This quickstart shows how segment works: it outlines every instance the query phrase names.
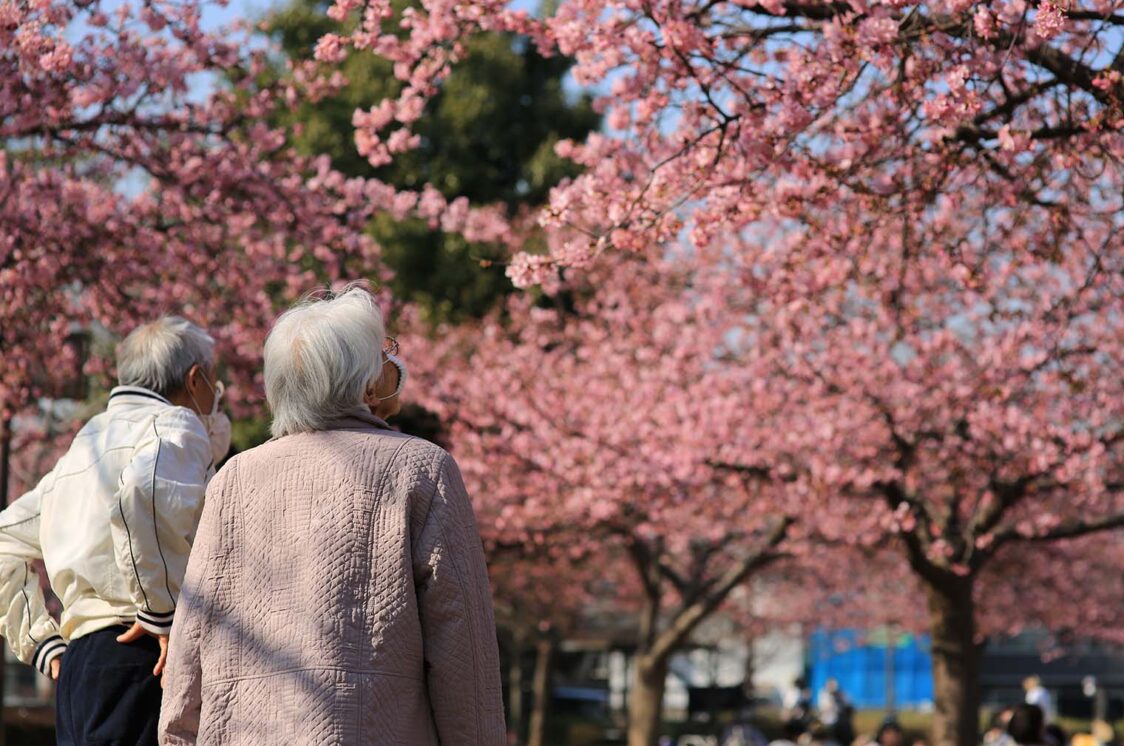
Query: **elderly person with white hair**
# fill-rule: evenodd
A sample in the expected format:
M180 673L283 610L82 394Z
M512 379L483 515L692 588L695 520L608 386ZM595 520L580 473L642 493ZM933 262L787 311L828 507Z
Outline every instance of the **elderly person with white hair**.
M223 385L217 381L214 342L204 330L180 317L166 317L137 328L116 348L119 385L111 391L106 409L88 421L49 474L0 514L0 631L20 660L57 679L57 744L156 744L161 693L160 680L188 556L202 508L205 486L229 446L230 424L218 410ZM47 612L34 562L41 559L63 609L58 624Z
M399 390L400 376L390 393L382 375L388 359L383 322L374 298L360 286L303 302L279 317L264 346L264 377L274 439L231 459L211 483L172 638L161 723L161 743L236 746L349 744L491 746L505 743L499 664L491 600L481 540L458 468L448 453L431 443L390 430L375 412Z

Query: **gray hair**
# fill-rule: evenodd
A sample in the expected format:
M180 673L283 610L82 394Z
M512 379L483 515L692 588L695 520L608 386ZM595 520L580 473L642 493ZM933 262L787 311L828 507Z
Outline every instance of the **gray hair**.
M330 421L361 404L368 387L378 381L383 367L382 349L385 337L384 323L375 299L364 286L352 284L340 292L308 297L280 316L267 337L264 349L264 377L266 396L273 415L271 430L275 437L301 432L320 430Z
M167 316L135 328L116 348L118 379L119 385L143 387L163 396L170 396L182 387L186 376L193 366L198 365L209 369L215 364L214 341L207 331L179 316Z

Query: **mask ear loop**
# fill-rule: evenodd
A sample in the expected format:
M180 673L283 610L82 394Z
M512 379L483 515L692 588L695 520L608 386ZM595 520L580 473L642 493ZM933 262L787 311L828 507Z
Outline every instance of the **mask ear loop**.
M399 375L399 379L395 391L388 395L376 398L377 401L382 401L390 399L401 394L407 377L406 366L400 359L393 355L387 354L385 358L397 368Z
M208 416L213 416L219 413L221 400L225 390L225 386L221 380L216 380L214 384L204 374L203 379L206 384L213 394L213 404L211 412L208 413ZM198 403L193 394L188 392L193 404L198 408Z

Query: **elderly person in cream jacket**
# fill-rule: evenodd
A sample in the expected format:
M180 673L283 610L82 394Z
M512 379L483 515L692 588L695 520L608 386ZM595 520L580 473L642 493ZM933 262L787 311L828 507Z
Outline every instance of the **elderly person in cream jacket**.
M212 481L183 587L166 670L160 742L167 745L368 744L501 745L505 740L499 665L490 592L480 537L458 467L448 453L431 443L390 430L376 412L386 411L386 382L381 380L387 360L383 322L374 298L360 286L303 303L280 316L266 342L264 356L266 395L273 414L273 440L234 457Z
M191 546L202 508L205 486L230 445L230 424L219 408L223 387L217 376L215 342L205 330L180 317L170 316L139 326L117 347L118 386L111 391L106 408L83 426L52 470L33 488L0 513L0 631L20 660L59 680L56 701L56 743L60 746L103 744L156 745L161 694L160 678ZM42 560L52 588L63 604L58 622L49 614L35 566Z

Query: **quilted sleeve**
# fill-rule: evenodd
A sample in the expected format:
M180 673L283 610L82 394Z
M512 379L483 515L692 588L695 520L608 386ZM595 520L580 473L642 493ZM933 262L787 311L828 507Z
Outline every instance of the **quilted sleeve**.
M414 575L422 628L428 691L441 744L500 746L506 741L500 679L500 667L491 596L482 544L473 511L458 468L449 455L444 453L437 472L436 486L422 530L413 550Z

